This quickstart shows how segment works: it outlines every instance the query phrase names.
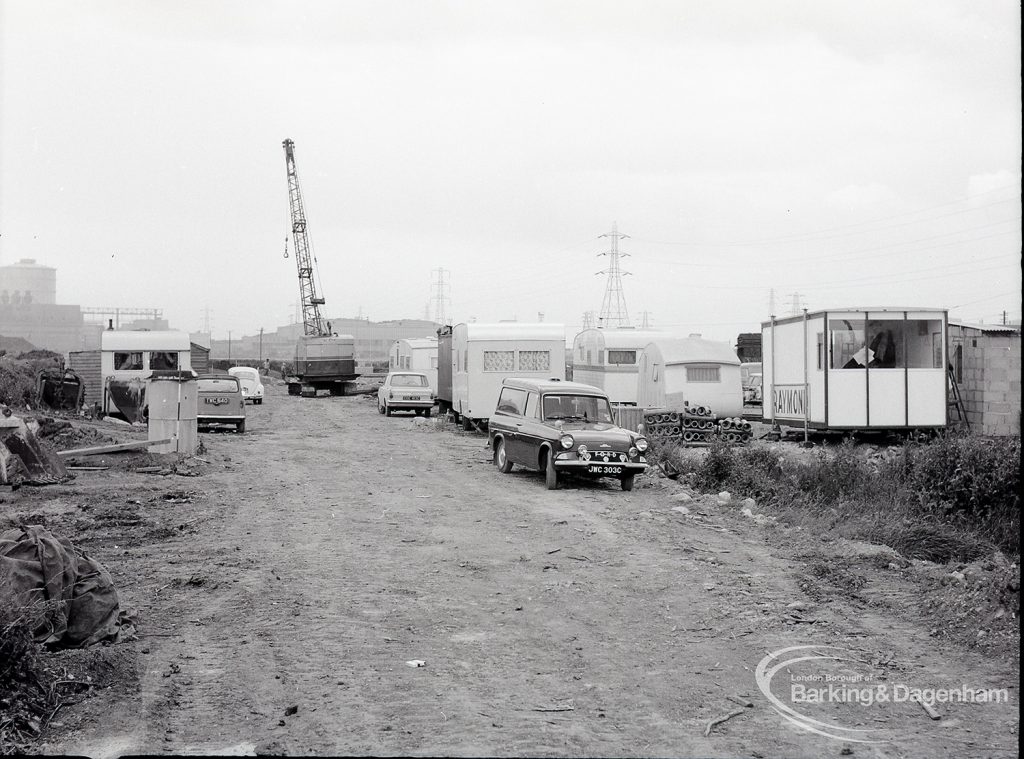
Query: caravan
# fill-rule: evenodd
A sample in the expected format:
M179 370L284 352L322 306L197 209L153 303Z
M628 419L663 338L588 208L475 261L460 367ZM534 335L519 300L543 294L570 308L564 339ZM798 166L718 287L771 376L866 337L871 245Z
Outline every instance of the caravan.
M565 332L563 324L509 322L492 324L464 323L455 325L452 329L451 345L452 407L456 414L456 421L461 420L464 429L472 429L475 423L486 422L495 408L503 379L510 377L525 377L539 379L565 379Z
M686 407L702 406L710 409L717 418L739 417L743 410L743 394L739 359L729 343L711 341L697 337L655 341L647 345L640 358L637 401L643 408L666 408L678 411Z
M612 405L636 405L639 364L639 358L645 346L653 341L670 337L667 333L656 331L631 328L590 328L582 331L575 336L572 354L573 380L599 387L607 393Z
M389 352L389 372L406 371L425 374L428 378L429 386L435 394L438 390L438 340L435 336L425 338L410 338L397 340L393 343Z
M189 333L171 330L131 331L106 330L101 334L100 379L103 389L101 403L102 413L109 414L119 412L129 419L140 418L145 405L144 393L145 381L155 372L188 372L192 371L191 358L191 343Z

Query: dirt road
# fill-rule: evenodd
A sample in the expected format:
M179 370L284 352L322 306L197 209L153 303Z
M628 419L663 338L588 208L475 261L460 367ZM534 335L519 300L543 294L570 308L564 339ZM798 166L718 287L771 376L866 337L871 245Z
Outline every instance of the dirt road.
M247 434L203 434L202 477L156 477L120 469L80 473L75 484L29 494L43 518L76 513L94 528L81 537L87 551L105 563L120 584L123 604L137 612L139 639L110 648L111 685L56 716L44 735L43 752L106 756L124 753L196 753L682 756L829 756L849 748L858 756L1003 756L1017 753L1018 674L1008 665L940 645L907 612L912 591L897 571L875 561L856 594L829 593L777 528L755 524L730 506L699 498L677 511L679 485L651 475L626 494L613 482L577 483L551 493L534 473L500 474L491 463L485 437L432 420L379 416L370 397L301 399L273 386L265 405L250 408ZM1009 688L1009 703L941 703L936 721L915 701L867 708L831 702L818 712L870 733L875 743L856 743L818 734L787 721L760 690L754 672L767 653L795 645L844 648L890 683ZM95 530L99 513L123 515ZM707 733L710 721L739 712Z

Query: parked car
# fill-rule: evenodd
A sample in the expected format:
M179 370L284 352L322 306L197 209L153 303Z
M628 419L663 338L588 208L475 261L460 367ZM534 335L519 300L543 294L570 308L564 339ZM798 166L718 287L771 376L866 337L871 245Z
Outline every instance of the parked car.
M395 411L407 410L429 418L434 402L434 396L425 373L402 371L392 371L386 377L383 384L378 390L378 409L380 413L389 416Z
M253 368L247 367L238 366L232 367L227 370L229 374L238 378L240 382L243 396L245 400L254 404L262 404L264 395L264 388L258 370Z
M504 473L509 473L515 464L544 472L548 490L557 488L560 475L570 473L594 478L609 477L618 479L623 490L632 490L635 476L647 468L646 453L650 444L642 435L619 427L614 423L608 396L599 388L581 383L508 377L503 382L494 413L490 418L488 433L494 464Z
M197 377L197 427L201 429L223 426L234 426L238 433L245 432L246 420L244 399L240 382L237 377L226 374L208 375Z
M743 388L744 400L744 404L751 405L762 405L762 375L759 373L754 373L749 375L747 382Z

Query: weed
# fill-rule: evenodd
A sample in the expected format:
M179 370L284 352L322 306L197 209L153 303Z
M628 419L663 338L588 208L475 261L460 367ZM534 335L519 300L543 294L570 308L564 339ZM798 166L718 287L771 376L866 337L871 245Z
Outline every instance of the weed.
M891 453L868 455L850 440L833 449L820 449L809 457L785 457L769 446L735 448L713 443L699 459L690 452L669 449L662 453L698 487L707 490L725 489L739 497L754 497L760 504L774 507L785 520L802 524L812 523L846 537L887 544L909 557L943 562L952 560L969 561L995 546L1013 555L1019 555L1020 509L1020 443L1018 439L992 439L955 435L924 443L908 443Z

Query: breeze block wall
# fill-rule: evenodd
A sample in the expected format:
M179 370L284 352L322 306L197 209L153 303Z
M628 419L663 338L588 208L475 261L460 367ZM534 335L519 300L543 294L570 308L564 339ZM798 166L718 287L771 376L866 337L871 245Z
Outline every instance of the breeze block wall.
M963 340L963 372L961 390L971 429L980 434L1000 436L1020 435L1021 416L1021 332L990 332L964 327L962 332Z

